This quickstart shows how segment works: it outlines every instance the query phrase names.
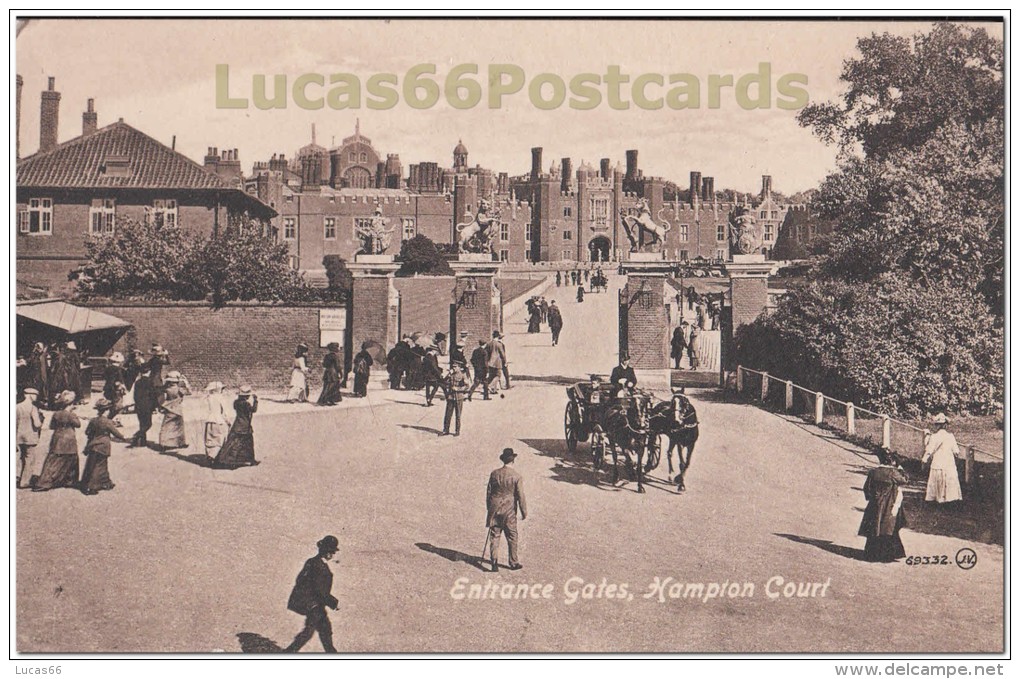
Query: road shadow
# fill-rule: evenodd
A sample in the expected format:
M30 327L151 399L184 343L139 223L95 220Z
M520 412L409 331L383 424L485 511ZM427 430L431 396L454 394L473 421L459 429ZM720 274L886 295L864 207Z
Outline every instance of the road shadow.
M212 461L205 453L200 453L186 454L177 450L157 450L161 455L169 457L201 467L208 468L212 468Z
M861 561L866 561L863 550L835 544L831 541L814 538L810 538L791 534L774 533L775 536L784 538L791 541L816 547L833 554L846 558Z
M695 404L700 403L731 404L748 404L747 400L741 397L734 392L717 388L704 388L694 386L678 385L686 388L687 394Z
M559 375L512 375L513 381L530 382L536 382L548 384L570 386L582 380L582 378Z
M428 427L419 425L401 424L400 423L399 427L406 429L411 429L423 432L437 435L443 432L438 428Z
M429 543L425 543L419 542L414 545L423 551L438 555L447 560L453 562L465 563L474 567L484 572L489 572L488 562L483 560L480 555L476 556L471 555L455 550L441 547L437 547Z
M244 632L236 634L242 653L251 654L283 653L285 650L274 641L259 634L255 633Z
M588 486L604 491L616 492L636 489L636 478L621 458L619 464L619 479L616 484L611 483L612 467L612 458L607 454L605 466L600 470L595 470L588 445L580 442L576 451L572 456L565 441L560 439L517 439L522 443L528 446L540 455L552 458L556 461L551 469L553 480L578 485ZM645 486L676 494L675 485L668 481L645 474L643 481Z

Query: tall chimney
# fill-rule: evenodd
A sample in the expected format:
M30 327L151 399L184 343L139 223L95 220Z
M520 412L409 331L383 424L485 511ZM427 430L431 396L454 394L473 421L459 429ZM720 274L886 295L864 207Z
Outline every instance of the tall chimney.
M20 124L21 102L21 98L23 86L23 80L22 76L18 75L16 77L16 159L20 159Z
M632 182L637 179L638 167L638 150L626 150L626 168L625 181Z
M772 188L772 177L769 175L762 175L762 188L761 195L762 199L766 199L770 197Z
M570 190L572 178L572 162L570 158L561 158L561 192L569 192Z
M698 203L701 190L702 176L700 171L692 171L690 174L690 201L693 206Z
M41 92L40 127L40 139L39 152L45 152L53 149L57 146L60 93L55 90L55 77L48 77L48 90Z
M707 176L702 179L702 200L708 203L713 202L715 198L714 185L714 177Z
M542 156L543 147L534 147L531 149L532 155L531 180L537 180L541 174Z
M97 130L97 114L94 109L94 99L88 98L87 109L82 115L82 136L88 136L95 133Z
M610 158L604 158L600 160L600 175L602 180L608 180L610 176L611 171Z

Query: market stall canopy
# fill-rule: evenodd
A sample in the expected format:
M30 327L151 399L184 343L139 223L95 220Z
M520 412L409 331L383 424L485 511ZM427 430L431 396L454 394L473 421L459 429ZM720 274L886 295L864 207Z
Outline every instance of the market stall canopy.
M69 335L95 331L130 328L132 324L111 315L91 309L74 305L63 301L42 301L17 304L17 316L21 319L27 319L60 330Z

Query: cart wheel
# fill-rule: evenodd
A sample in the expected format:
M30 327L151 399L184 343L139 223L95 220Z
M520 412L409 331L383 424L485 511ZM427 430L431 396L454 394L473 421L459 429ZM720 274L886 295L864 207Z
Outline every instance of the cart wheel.
M594 470L599 470L604 466L607 447L606 435L602 431L597 431L592 434L591 452Z
M576 452L578 437L578 431L580 424L580 419L576 404L572 402L568 402L565 410L564 419L564 430L566 442L568 450L572 455Z
M658 435L652 435L649 439L646 451L645 473L648 473L657 468L660 462L661 456L661 447Z

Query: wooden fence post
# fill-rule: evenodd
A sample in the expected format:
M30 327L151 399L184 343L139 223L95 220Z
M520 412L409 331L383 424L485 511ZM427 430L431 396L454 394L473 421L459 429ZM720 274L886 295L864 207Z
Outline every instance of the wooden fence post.
M847 402L847 436L854 436L856 432L855 417L855 408L853 402Z
M824 394L820 391L816 393L815 410L815 424L822 424L824 420Z
M736 389L739 395L741 394L743 389L743 370L742 366L738 365L736 369Z
M762 376L761 395L761 399L763 402L766 400L768 392L768 373L763 371Z
M888 450L891 450L891 420L889 416L883 414L882 417L883 422L882 431L882 447Z
M793 385L792 381L787 381L786 383L785 404L785 408L788 413L791 409L792 411L793 403Z
M970 488L974 479L974 450L972 446L963 446L965 453L965 485Z

